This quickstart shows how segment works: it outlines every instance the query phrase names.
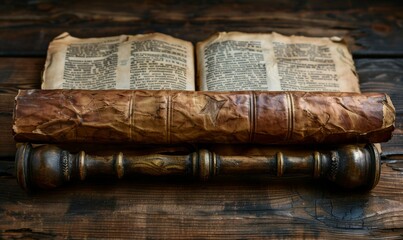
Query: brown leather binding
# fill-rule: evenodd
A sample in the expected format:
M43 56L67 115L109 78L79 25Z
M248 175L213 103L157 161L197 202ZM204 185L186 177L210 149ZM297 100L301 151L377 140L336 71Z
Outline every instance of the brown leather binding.
M394 127L395 110L388 96L382 93L358 93L288 92L204 92L182 91L118 90L93 91L89 90L21 90L16 98L13 127L16 141L45 142L84 142L105 143L110 142L119 143L128 142L150 144L180 143L188 142L232 143L287 144L316 143L336 143L381 142L389 140Z

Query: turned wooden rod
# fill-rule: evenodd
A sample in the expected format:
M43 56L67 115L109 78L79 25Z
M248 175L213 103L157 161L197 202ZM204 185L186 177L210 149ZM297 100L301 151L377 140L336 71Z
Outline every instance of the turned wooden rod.
M21 187L26 190L31 190L39 188L46 189L57 187L71 181L114 176L118 178L131 177L139 175L160 176L182 176L195 177L203 180L207 180L214 176L221 175L265 175L282 177L283 176L311 176L315 178L326 179L344 188L360 188L372 189L378 183L380 175L380 155L372 144L365 145L346 145L333 150L311 151L302 150L299 152L293 151L293 154L286 154L280 151L270 156L222 156L203 149L187 155L163 155L159 154L143 155L132 155L119 152L113 155L105 156L88 155L83 151L74 154L53 145L46 145L34 148L28 142L19 146L16 156L17 179Z

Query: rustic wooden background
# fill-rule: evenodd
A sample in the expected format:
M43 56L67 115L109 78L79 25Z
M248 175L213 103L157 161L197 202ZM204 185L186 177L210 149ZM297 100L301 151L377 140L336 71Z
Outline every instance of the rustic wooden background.
M187 1L41 1L10 1L0 1L0 235L0 239L107 238L229 238L312 238L403 239L403 113L403 7L396 1L323 1L319 0L281 1L202 1L192 4ZM11 133L11 123L14 98L18 89L40 88L40 73L43 67L47 46L50 40L65 30L78 37L93 37L154 32L161 32L194 42L201 40L218 31L270 32L275 31L284 34L297 34L309 36L340 36L345 38L353 54L359 75L362 91L380 91L389 93L397 110L396 130L391 141L383 144L382 173L379 185L370 192L346 192L324 183L310 180L268 181L254 178L226 179L205 184L175 180L164 181L150 180L140 180L136 182L116 182L88 183L64 187L53 191L28 195L20 189L14 176L14 162L15 146Z

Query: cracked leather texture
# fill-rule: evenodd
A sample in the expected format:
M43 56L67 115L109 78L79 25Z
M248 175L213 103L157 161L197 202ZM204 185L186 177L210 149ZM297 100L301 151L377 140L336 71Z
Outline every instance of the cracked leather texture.
M20 90L16 98L13 123L14 140L42 143L74 143L78 142L95 143L132 143L147 144L192 143L244 143L277 144L347 143L383 142L389 140L394 128L395 110L388 96L382 93L372 93L274 92L245 91L241 92L213 92L130 90Z

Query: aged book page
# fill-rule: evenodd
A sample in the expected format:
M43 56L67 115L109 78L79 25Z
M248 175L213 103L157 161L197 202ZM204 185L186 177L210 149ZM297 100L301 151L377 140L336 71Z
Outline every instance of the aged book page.
M159 33L139 35L124 35L113 37L80 39L71 36L66 32L57 37L50 43L42 79L42 89L162 89L195 90L194 55L194 51L192 43Z
M359 92L359 85L352 57L347 48L339 38L313 38L298 36L284 36L276 33L266 34L254 34L235 32L222 32L214 35L202 42L198 43L196 49L198 73L198 89L206 91L253 90L288 91L316 91L339 92Z

